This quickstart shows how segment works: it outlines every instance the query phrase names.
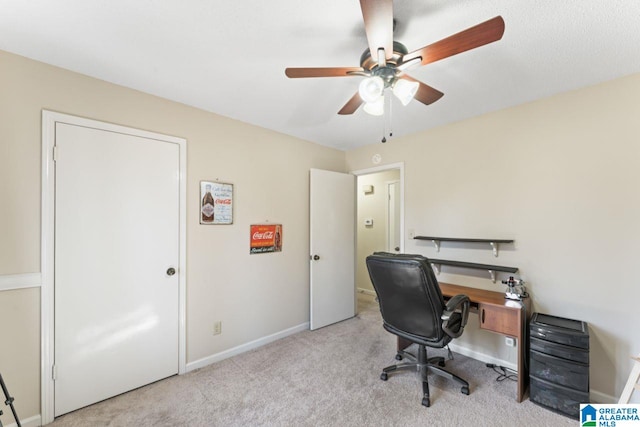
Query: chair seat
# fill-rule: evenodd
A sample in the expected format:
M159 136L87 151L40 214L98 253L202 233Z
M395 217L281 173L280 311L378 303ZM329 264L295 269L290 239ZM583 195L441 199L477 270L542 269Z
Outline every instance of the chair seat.
M443 348L453 339L447 335L443 335L439 340L429 339L425 337L400 330L385 322L383 326L386 330L393 334L417 344L425 345L429 347L438 348ZM454 312L449 320L449 324L454 331L458 331L462 326L462 317L460 313Z

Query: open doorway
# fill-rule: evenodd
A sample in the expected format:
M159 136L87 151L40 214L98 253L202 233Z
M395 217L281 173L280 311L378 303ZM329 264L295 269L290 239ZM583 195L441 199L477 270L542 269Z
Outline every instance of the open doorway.
M403 231L404 224L403 187L403 164L395 164L377 168L352 172L357 176L356 217L356 313L360 313L364 309L375 303L375 292L369 278L365 261L366 257L376 251L384 251L396 253L404 252Z

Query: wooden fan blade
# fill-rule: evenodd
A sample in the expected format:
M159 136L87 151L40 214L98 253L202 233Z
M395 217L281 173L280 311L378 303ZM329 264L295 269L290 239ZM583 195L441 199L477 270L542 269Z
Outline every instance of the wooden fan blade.
M360 3L364 21L366 34L372 59L378 59L378 49L383 47L386 59L391 59L393 55L393 4L392 0L360 0Z
M364 103L364 102L360 97L358 92L356 92L352 98L346 103L338 113L340 115L347 115L352 114L358 109L360 105Z
M436 101L440 99L444 94L436 89L427 85L426 84L411 77L407 75L404 75L400 78L410 81L419 83L419 87L414 97L418 101L426 105L429 105Z
M505 25L503 18L500 15L494 18L472 27L415 51L409 53L402 58L402 62L407 62L416 57L422 57L421 65L425 65L490 43L501 39L504 33Z
M299 78L322 77L340 77L356 75L362 75L360 73L365 73L364 69L360 67L326 67L324 68L285 68L285 74L290 78Z

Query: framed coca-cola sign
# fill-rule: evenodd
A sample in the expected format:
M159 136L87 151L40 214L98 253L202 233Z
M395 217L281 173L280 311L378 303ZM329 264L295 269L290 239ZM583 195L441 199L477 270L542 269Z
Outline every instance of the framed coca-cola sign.
M233 224L233 185L228 183L224 183L209 181L200 181L200 224Z
M275 252L280 252L282 249L282 224L257 224L250 226L250 254L266 253Z

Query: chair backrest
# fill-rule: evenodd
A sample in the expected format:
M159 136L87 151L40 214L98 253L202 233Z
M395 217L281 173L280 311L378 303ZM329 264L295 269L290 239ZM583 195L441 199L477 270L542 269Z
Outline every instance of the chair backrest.
M420 343L446 344L450 339L443 331L441 317L446 305L438 283L428 259L420 255L394 254L379 252L367 257L366 262L370 277L378 298L385 329L401 337Z

